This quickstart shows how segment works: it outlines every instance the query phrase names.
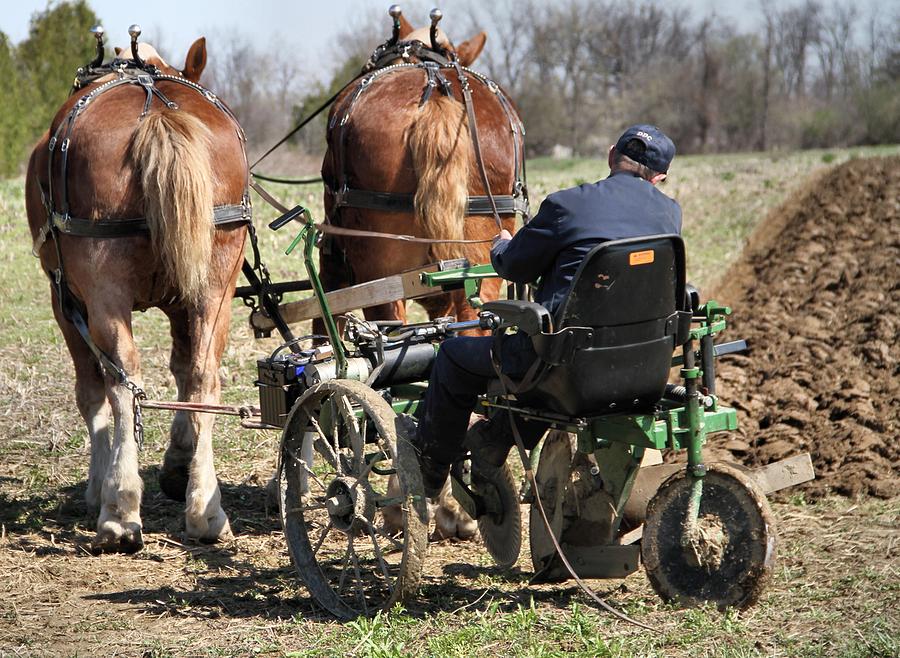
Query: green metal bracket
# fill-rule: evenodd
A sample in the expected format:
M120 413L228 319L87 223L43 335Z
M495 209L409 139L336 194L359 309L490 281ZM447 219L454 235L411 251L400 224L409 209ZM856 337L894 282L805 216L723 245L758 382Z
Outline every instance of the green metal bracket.
M303 208L303 213L306 223L304 227L289 247L285 254L291 253L301 240L305 240L304 255L304 263L309 280L322 312L322 319L329 337L337 364L338 377L342 378L346 377L348 364L347 353L328 303L326 295L313 258L319 233L308 209Z
M468 303L474 308L481 308L483 304L480 298L480 290L482 279L464 279L464 289Z
M444 289L455 289L462 286L469 304L474 308L480 308L483 304L480 295L480 290L482 281L489 278L494 278L498 277L491 263L436 272L422 272L421 279L423 284L432 287L440 287Z
M662 450L668 448L675 450L688 448L691 428L688 406L681 406L669 410L663 417L657 417L647 414L620 414L596 417L591 421L589 431L579 433L579 450L583 452L592 452L611 443L619 443ZM703 430L704 436L713 433L737 429L737 414L734 408L719 406L698 412L697 428Z
M446 288L457 287L462 284L464 288L467 281L475 281L479 282L484 279L497 277L496 272L491 264L483 264L458 269L433 272L423 272L421 276L421 280L423 284L431 287L442 287Z
M706 335L711 335L723 331L726 327L725 316L732 314L732 309L729 307L710 300L696 311L695 315L704 317L701 326L691 330L691 337L697 340Z

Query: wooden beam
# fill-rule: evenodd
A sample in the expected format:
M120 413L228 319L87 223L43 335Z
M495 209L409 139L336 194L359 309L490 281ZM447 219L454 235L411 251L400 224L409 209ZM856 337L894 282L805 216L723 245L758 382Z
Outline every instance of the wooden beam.
M405 299L415 299L442 294L443 290L438 287L425 286L421 281L421 273L437 271L438 265L434 264L421 268L326 293L328 304L332 314L339 314L354 310ZM290 324L321 317L321 311L317 298L313 296L305 299L280 305L279 309L285 321ZM251 324L256 328L266 332L276 328L271 319L261 313L255 313L251 319Z

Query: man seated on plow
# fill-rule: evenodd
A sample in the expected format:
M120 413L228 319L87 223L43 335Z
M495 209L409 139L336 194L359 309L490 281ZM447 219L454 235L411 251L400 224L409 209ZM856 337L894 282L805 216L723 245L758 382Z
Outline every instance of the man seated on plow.
M627 129L607 154L611 175L602 181L552 193L545 199L537 215L514 236L504 229L496 238L491 251L491 262L500 277L519 284L540 281L534 297L553 316L566 295L581 261L599 242L660 234L681 233L681 209L677 203L654 187L665 179L676 149L672 141L655 126L637 125ZM447 479L452 463L461 457L466 432L479 395L486 393L488 382L497 377L492 360L493 336L470 337L464 336L443 341L434 364L425 396L417 410L418 426L416 441L426 497L436 498ZM500 412L489 420L478 422L472 429L473 473L490 478L505 462L514 440L507 412ZM503 337L500 366L503 373L516 380L524 376L537 357L529 337L521 332ZM527 448L534 448L546 429L545 423L517 420L517 427Z

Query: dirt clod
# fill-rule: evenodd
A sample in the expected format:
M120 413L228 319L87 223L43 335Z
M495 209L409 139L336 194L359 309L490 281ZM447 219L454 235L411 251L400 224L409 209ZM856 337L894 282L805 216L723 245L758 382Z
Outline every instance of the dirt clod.
M762 465L807 449L812 455L817 479L804 487L812 496L831 491L847 495L867 494L887 498L900 494L900 244L900 158L854 160L835 168L760 225L748 250L725 277L714 299L734 305L735 311L727 339L746 338L751 348L748 356L723 357L718 363L719 394L738 409L741 426L737 433L713 441L712 449L729 450L737 461Z

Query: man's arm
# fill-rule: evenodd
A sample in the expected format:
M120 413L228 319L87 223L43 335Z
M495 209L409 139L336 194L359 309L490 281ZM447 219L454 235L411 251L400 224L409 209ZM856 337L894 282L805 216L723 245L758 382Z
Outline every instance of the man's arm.
M560 248L558 224L564 213L563 209L549 197L542 204L537 215L510 239L506 238L502 233L491 249L491 261L496 271L502 278L518 283L529 283L535 281L551 267Z

